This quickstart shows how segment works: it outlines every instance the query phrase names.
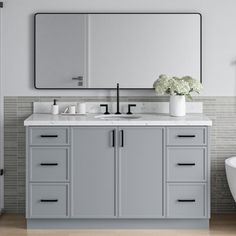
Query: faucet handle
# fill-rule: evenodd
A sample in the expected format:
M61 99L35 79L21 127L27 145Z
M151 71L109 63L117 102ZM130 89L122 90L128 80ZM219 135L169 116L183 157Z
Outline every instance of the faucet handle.
M100 104L100 107L105 107L106 109L106 110L104 114L110 114L108 111L108 104Z
M131 111L131 107L136 107L136 104L128 104L128 110L127 114L129 115L133 114Z

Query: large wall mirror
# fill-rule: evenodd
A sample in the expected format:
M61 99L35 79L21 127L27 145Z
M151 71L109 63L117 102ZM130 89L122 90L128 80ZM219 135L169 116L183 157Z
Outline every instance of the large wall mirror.
M136 89L152 88L153 82L160 74L164 74L180 76L189 75L201 81L201 15L197 13L83 13L36 13L35 19L35 88L42 89L95 89L114 88L118 81L121 88Z

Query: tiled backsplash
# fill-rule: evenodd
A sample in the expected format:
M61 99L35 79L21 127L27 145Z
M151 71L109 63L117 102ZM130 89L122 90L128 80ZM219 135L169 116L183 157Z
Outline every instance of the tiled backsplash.
M213 120L213 126L211 130L211 148L210 152L211 158L211 201L213 213L229 213L236 212L236 205L230 193L225 175L224 160L228 157L236 155L236 97L195 97L193 101L197 101L203 102L203 110L206 115ZM23 213L25 206L25 130L23 124L24 119L28 117L33 111L33 102L52 102L55 97L4 97L4 141L5 163L5 211L13 213ZM58 101L93 102L105 102L114 101L115 97L57 97ZM156 96L154 97L121 97L121 101L126 102L166 102L169 98Z

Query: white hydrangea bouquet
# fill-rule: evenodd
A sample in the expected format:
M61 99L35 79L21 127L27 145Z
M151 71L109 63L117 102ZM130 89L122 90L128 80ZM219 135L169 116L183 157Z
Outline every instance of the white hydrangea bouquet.
M162 74L159 77L154 83L153 86L158 95L170 95L174 96L175 95L179 95L179 96L183 95L191 99L191 93L195 92L199 94L202 89L202 84L198 81L189 76L185 76L180 78L178 77L173 77Z
M175 116L185 116L186 112L185 103L185 97L192 99L191 94L191 93L195 92L199 94L202 89L203 88L201 83L195 79L189 76L185 76L180 78L178 77L173 77L165 75L160 75L158 79L154 82L153 86L158 95L170 95L170 115Z

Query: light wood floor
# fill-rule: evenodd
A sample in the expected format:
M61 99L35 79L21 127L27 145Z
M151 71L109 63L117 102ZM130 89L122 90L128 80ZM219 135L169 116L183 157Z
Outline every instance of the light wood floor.
M210 229L208 230L26 230L24 217L19 215L4 215L0 217L0 236L109 236L170 236L209 236L213 235L218 236L236 236L236 215L216 215L212 217Z

